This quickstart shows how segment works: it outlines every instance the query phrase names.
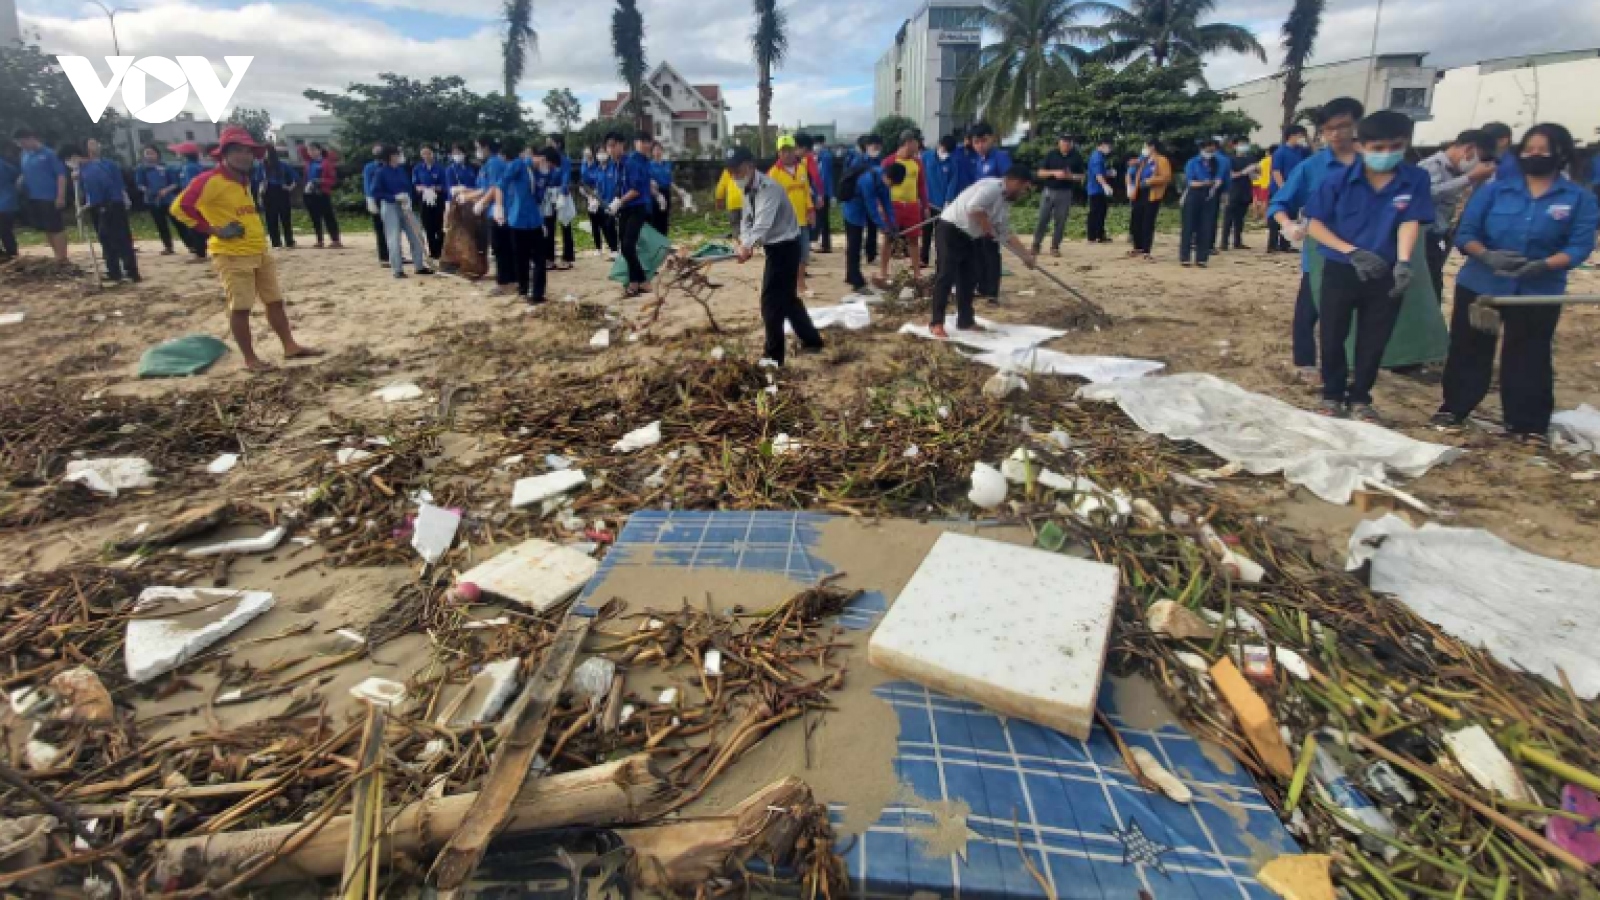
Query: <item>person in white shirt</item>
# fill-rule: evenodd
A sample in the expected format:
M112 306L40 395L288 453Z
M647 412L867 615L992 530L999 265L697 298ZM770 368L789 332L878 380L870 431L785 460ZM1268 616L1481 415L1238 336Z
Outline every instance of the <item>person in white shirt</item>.
M740 263L749 262L758 246L766 251L760 301L765 333L764 357L782 366L785 358L785 322L791 326L802 347L809 352L821 351L824 344L799 295L797 278L802 264L803 235L792 204L784 187L756 169L753 155L748 148L738 147L729 153L726 170L744 195L744 210L738 243L737 256Z
M986 239L1005 244L1031 269L1037 266L1036 257L1012 231L1009 218L1012 204L1023 198L1031 188L1032 174L1025 166L1015 165L1002 176L980 179L965 190L944 209L936 226L935 239L938 263L932 303L931 333L938 338L949 338L943 323L952 288L956 297L958 330L976 329L973 299L979 275L980 241Z

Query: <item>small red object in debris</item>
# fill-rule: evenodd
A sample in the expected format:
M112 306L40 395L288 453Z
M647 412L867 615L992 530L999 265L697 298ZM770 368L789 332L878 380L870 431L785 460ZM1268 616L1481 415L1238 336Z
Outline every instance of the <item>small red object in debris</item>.
M1253 681L1270 684L1275 680L1274 666L1272 656L1267 647L1256 645L1245 645L1241 650L1240 669L1246 677Z
M1233 547L1239 546L1241 542L1239 536L1232 534L1221 535L1222 541L1227 545Z
M461 582L454 587L452 591L453 596L457 601L465 603L475 603L480 599L481 589L473 582Z
M588 539L597 543L606 544L612 543L615 536L608 532L592 529L586 529L584 533Z
M1596 830L1600 823L1600 800L1594 793L1576 785L1569 784L1564 786L1562 793L1562 810L1587 817L1587 823L1580 823L1567 818L1552 816L1547 820L1546 835L1555 844L1572 853L1591 865L1600 864L1600 834Z

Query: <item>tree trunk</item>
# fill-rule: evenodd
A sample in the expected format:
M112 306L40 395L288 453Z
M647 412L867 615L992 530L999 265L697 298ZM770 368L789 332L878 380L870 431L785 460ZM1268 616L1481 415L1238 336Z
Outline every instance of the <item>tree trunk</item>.
M760 66L758 94L758 159L765 159L768 149L766 144L771 105L771 71L769 63L763 62Z
M1285 76L1283 99L1283 113L1280 134L1288 129L1293 124L1303 92L1303 80L1300 68L1295 68L1288 71Z

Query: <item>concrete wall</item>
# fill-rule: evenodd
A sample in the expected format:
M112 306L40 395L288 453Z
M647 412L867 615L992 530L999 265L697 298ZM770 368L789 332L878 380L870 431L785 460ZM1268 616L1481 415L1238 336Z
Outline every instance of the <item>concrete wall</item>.
M1461 131L1493 121L1505 122L1518 138L1529 126L1542 122L1556 122L1568 128L1580 146L1595 147L1600 145L1600 50L1577 54L1557 54L1514 60L1495 61L1447 70L1433 91L1432 119L1419 125L1417 143L1432 146L1450 141Z
M1415 64L1416 55L1380 57L1369 78L1369 59L1363 58L1307 68L1304 72L1305 86L1300 103L1301 109L1319 105L1337 97L1348 96L1361 100L1368 110L1396 108L1415 117L1425 116L1438 70L1430 66ZM1282 77L1274 74L1223 90L1237 96L1226 107L1249 114L1261 126L1250 135L1253 142L1266 147L1281 140L1282 106ZM1392 101L1414 95L1396 94L1397 89L1420 89L1423 103L1396 107Z

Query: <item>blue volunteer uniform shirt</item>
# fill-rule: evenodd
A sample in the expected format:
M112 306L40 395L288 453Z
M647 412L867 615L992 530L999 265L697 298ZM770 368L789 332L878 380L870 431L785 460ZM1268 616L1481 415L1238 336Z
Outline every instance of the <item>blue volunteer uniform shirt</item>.
M477 177L476 170L466 162L458 163L453 162L445 168L444 180L447 196L457 186L471 188L475 186Z
M557 167L549 173L549 188L557 191L562 194L569 194L571 189L572 173L571 159L563 152Z
M1215 182L1219 179L1225 177L1220 157L1214 157L1212 162L1216 164L1214 174L1204 158L1197 155L1189 160L1186 164L1184 173L1187 185L1193 186L1201 182ZM1215 184L1207 184L1203 189L1209 192Z
M113 202L121 202L125 195L125 189L122 179L120 167L113 161L106 159L86 160L79 164L79 181L83 190L85 203L91 206L96 206Z
M1468 244L1476 240L1492 250L1510 250L1532 260L1543 260L1560 252L1570 255L1572 268L1584 263L1593 251L1600 220L1600 199L1564 176L1558 178L1544 195L1534 199L1519 171L1516 176L1497 179L1476 189L1460 220L1455 245L1464 252ZM1560 295L1566 293L1568 270L1552 271L1536 278L1516 279L1498 275L1475 258L1469 258L1459 273L1458 284L1483 295Z
M381 197L380 193L376 191L376 181L381 171L387 168L386 163L373 159L366 163L362 168L363 191L365 196L376 198Z
M822 197L827 200L833 199L835 195L834 180L834 165L835 161L833 152L826 148L816 154L819 176L822 183Z
M506 166L499 183L506 205L506 225L514 229L529 230L542 228L545 222L542 210L543 196L551 176L537 172L531 162L519 158Z
M142 163L135 171L135 182L146 206L155 206L160 199L159 194L164 190L175 183L170 170L160 164Z
M880 169L873 167L858 176L855 197L843 204L842 214L846 224L862 228L870 224L881 230L888 230L885 208L890 202L889 189L885 183Z
M652 160L649 163L651 181L665 194L673 185L673 170L671 161L667 160L658 161Z
M1233 160L1231 156L1219 151L1216 157L1218 164L1218 173L1216 177L1220 182L1217 194L1219 198L1225 194L1230 182L1233 169Z
M1286 183L1294 171L1308 159L1308 153L1304 149L1285 144L1279 147L1272 155L1271 164L1272 172L1276 175L1281 174L1282 180ZM1268 185L1269 196L1274 195L1277 190L1277 178L1270 180Z
M1600 153L1596 153L1591 162L1590 186L1600 191Z
M423 187L430 187L442 193L446 187L446 173L445 166L436 159L432 165L420 161L413 166L411 173L412 182L415 188L420 191Z
M384 164L377 167L368 183L368 196L381 201L395 201L398 195L410 195L412 187L408 173L403 165L393 166Z
M1086 188L1088 196L1100 196L1108 194L1099 179L1105 176L1109 181L1109 174L1104 153L1097 149L1090 154L1087 166L1087 173Z
M652 175L650 162L645 155L636 151L631 151L626 156L623 163L617 196L624 196L631 191L637 194L632 200L624 203L624 208L637 208L642 207L648 210L652 208L651 187Z
M205 169L200 162L186 160L180 168L179 173L178 185L181 190L186 189L191 182L205 171Z
M0 157L0 213L16 213L20 207L20 200L17 181L22 173L19 168L6 159Z
M949 193L952 181L953 157L948 156L941 160L936 149L923 151L921 161L929 202L934 207L943 208L952 198Z
M1426 172L1415 165L1401 163L1382 190L1376 192L1367 180L1363 163L1358 160L1337 175L1326 180L1306 208L1306 215L1321 222L1342 239L1358 248L1373 252L1392 265L1397 259L1397 231L1405 222L1430 223L1434 217L1430 179ZM1348 255L1320 244L1318 250L1326 260L1348 265Z
M1273 197L1268 207L1267 215L1269 219L1281 210L1291 218L1298 218L1302 210L1318 192L1330 173L1344 167L1330 149L1322 149L1298 166ZM1308 241L1302 248L1302 273L1310 273L1311 245Z
M21 168L25 198L34 201L56 201L58 190L58 177L68 176L67 168L54 151L47 147L41 146L38 150L24 151L21 157Z

